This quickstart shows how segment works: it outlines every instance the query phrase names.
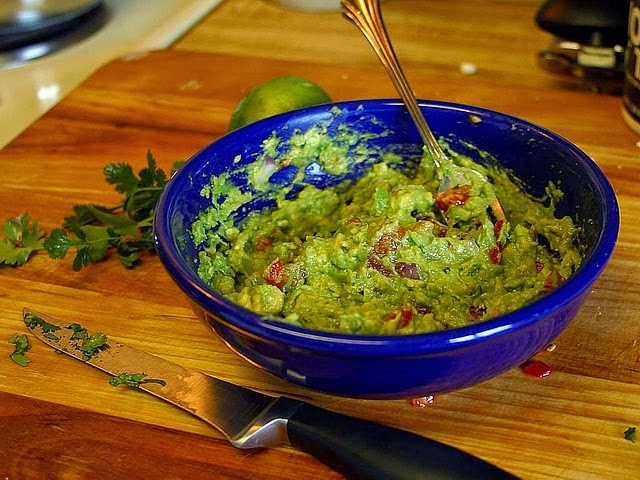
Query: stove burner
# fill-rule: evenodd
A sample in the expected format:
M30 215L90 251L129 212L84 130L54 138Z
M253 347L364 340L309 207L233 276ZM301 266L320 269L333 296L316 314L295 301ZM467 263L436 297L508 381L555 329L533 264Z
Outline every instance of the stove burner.
M0 15L0 67L15 66L44 56L81 41L97 31L108 21L108 12L102 0L91 2L81 2L75 8L50 14L14 16L10 18L4 18Z

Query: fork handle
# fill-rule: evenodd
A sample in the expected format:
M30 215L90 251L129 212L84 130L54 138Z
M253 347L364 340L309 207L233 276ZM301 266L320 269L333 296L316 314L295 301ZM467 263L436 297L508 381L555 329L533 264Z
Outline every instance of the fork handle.
M343 12L344 16L351 20L362 33L371 45L385 68L393 84L400 95L412 118L428 151L435 160L441 162L447 158L439 145L424 116L421 111L412 89L404 73L394 50L382 18L379 0L342 0Z

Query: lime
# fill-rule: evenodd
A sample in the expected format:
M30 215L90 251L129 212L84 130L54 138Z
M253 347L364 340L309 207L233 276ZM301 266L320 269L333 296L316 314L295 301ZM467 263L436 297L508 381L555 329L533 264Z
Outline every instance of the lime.
M313 105L330 102L330 98L324 90L314 83L304 78L293 76L281 76L266 81L256 86L244 97L240 101L235 108L230 120L229 131L234 130L242 126L276 114Z

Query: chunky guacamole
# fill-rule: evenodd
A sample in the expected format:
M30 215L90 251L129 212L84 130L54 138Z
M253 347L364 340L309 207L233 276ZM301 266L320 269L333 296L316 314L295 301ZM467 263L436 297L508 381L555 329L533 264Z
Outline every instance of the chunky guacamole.
M577 228L570 217L554 218L554 203L562 193L550 184L546 199L536 199L524 193L513 178L500 168L480 165L450 151L451 161L438 167L425 155L408 158L397 151L353 152L355 142L344 132L332 138L320 127L296 134L288 141L285 156L276 135L264 142L264 154L246 170L250 187L236 185L229 174L214 177L201 193L210 200L210 205L191 226L194 243L199 246L198 274L208 285L235 302L266 317L314 329L357 334L408 334L448 329L479 322L519 308L558 286L576 270L582 260L576 245ZM357 181L345 180L320 189L302 177L316 168L339 178L353 166L367 164L366 172ZM237 208L259 196L270 199L276 207L256 210L243 217L235 214ZM296 174L285 186L270 179L294 165ZM497 196L506 214L506 219L495 218L490 207Z

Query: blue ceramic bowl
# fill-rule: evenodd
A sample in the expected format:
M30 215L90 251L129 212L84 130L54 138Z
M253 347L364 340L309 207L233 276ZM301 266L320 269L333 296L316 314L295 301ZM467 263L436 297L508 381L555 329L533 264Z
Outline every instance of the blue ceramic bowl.
M529 193L541 197L550 180L559 185L565 195L558 207L558 215L570 215L583 231L584 261L579 270L558 288L540 299L512 313L466 327L433 333L404 336L360 336L313 331L267 320L233 303L210 289L196 275L197 250L188 232L191 223L208 201L198 193L211 177L253 162L261 150L261 142L275 131L285 140L297 129L305 130L312 125L334 119L361 131L390 128L392 135L372 140L378 144L401 145L414 152L419 148L420 139L404 106L397 100L363 100L318 106L274 116L234 131L213 142L191 158L169 183L158 205L155 221L157 248L160 258L170 275L188 297L196 313L236 352L250 362L279 377L310 388L345 396L369 398L391 398L414 397L460 389L486 380L519 365L545 347L568 325L586 299L591 285L601 273L612 253L619 228L619 214L613 190L604 175L586 154L558 135L523 120L489 110L458 104L424 101L420 104L436 136L445 138L453 149L483 162L478 150L488 152L525 182ZM333 182L333 177L308 171L309 181L322 186ZM276 180L285 183L292 181L293 171ZM233 177L239 183L246 182L246 177L235 173ZM251 208L258 208L264 204L256 201ZM377 126L371 125L371 116L377 119Z

